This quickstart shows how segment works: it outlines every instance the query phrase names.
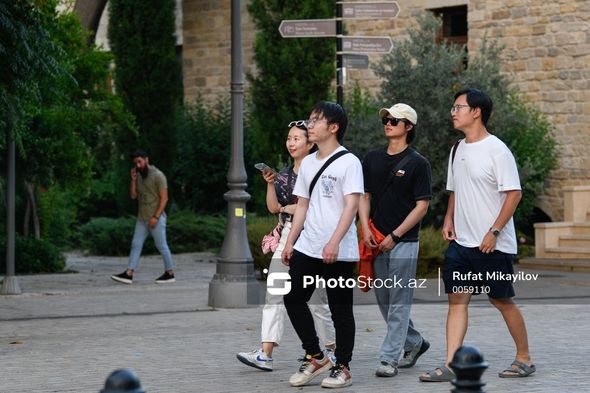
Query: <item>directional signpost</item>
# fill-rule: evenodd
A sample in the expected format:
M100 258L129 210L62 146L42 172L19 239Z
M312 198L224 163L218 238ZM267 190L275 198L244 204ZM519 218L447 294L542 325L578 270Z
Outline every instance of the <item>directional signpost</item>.
M283 38L294 38L317 37L334 37L336 34L336 24L334 19L314 19L312 20L282 20L279 26L279 32Z
M390 53L393 48L393 43L390 37L386 36L342 36L342 53Z
M360 54L345 54L342 56L343 66L344 68L363 69L368 69L369 65L369 60L368 55Z
M395 1L389 2L372 2L368 3L352 2L340 2L342 9L342 18L369 19L396 18L400 10L398 3Z
M393 50L393 43L390 37L380 36L343 36L343 19L363 19L396 18L401 10L396 1L382 1L380 2L336 2L336 19L286 20L282 20L278 29L283 38L336 37L337 49L337 101L342 104L343 98L344 68L358 68L356 69L368 68L368 54L389 53Z

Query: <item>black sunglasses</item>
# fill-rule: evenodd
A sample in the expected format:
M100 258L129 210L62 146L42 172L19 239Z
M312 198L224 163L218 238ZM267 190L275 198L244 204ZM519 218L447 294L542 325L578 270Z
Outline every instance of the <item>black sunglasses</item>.
M392 125L393 126L397 126L400 121L404 121L401 119L384 117L381 119L383 125L387 125L390 121Z

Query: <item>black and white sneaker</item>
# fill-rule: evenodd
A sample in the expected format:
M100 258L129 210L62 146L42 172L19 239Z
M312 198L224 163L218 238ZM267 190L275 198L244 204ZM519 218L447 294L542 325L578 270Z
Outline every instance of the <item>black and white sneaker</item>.
M127 271L124 271L123 273L111 276L111 279L118 282L128 284L132 284L133 277L131 274L131 276L127 274Z
M163 272L165 273L155 280L156 283L159 284L174 283L175 281L175 277L173 273L171 274L167 272Z

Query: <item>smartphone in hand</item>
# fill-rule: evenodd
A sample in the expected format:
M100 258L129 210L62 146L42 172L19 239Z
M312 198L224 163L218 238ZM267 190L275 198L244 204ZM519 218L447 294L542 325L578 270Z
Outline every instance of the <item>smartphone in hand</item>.
M275 170L266 164L264 163L257 163L256 165L255 163L255 168L261 171L268 171L275 172L276 174L276 170Z

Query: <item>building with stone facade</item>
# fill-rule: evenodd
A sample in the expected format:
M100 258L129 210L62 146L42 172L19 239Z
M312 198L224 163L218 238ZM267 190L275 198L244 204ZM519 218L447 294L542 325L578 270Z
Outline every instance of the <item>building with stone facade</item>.
M484 35L497 40L504 46L502 71L511 75L517 88L523 93L523 97L548 116L559 147L558 166L548 178L543 194L539 196L537 205L553 222L564 218L563 187L590 185L590 0L557 0L550 2L538 0L399 0L400 14L394 19L362 20L345 20L348 35L390 35L395 39L403 38L407 27L414 23L417 16L428 10L443 16L443 34L447 39L466 44L469 51L475 51L481 43ZM183 76L185 100L190 101L200 94L205 100L214 100L220 95L229 95L230 77L230 22L230 0L178 0L178 41L182 51ZM247 0L242 2L242 28L244 72L256 73L256 68L252 60L256 30L247 10ZM358 81L362 87L377 92L380 81L370 69L349 70L346 77L350 81ZM98 40L105 40L105 20L104 16L98 31ZM378 61L379 55L370 55L370 61Z

